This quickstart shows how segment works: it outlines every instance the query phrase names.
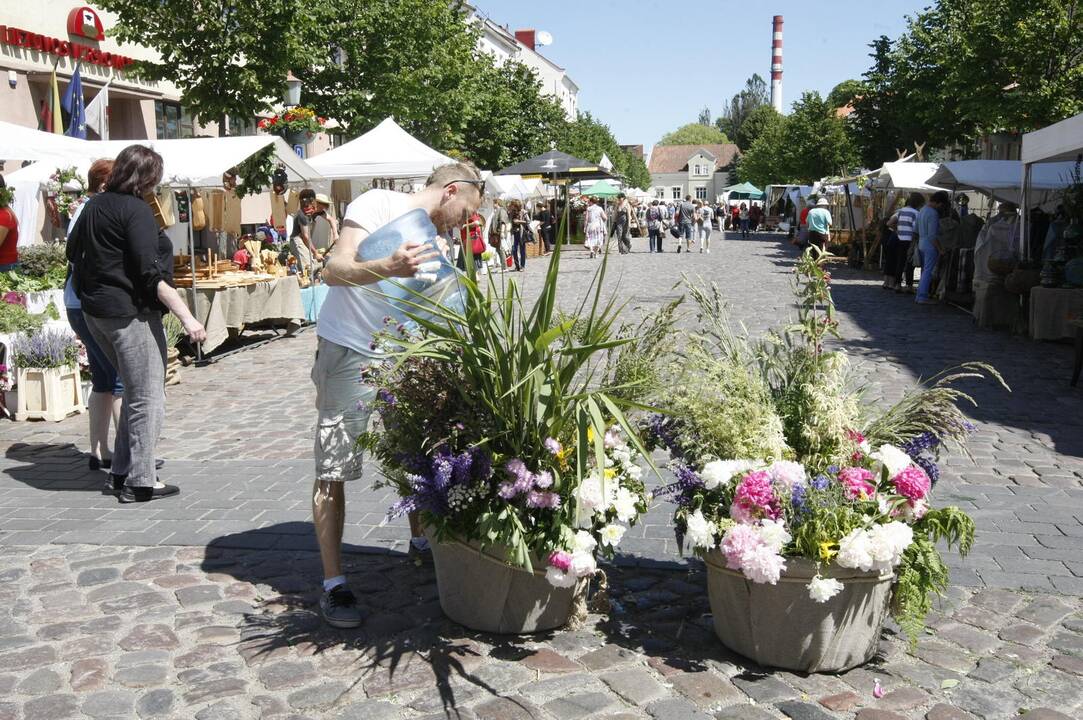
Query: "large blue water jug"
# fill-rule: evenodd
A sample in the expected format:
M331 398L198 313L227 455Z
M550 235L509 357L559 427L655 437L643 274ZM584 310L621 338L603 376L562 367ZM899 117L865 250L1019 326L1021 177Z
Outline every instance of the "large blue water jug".
M412 278L397 278L379 281L377 285L380 292L387 296L392 309L391 315L400 323L407 323L406 312L432 317L432 313L419 310L409 304L427 305L415 293L420 294L454 312L463 312L465 305L460 273L440 251L437 241L438 233L427 212L421 209L414 209L375 231L361 242L357 252L358 260L365 261L382 259L391 256L405 241L414 241L428 244L439 253L438 258Z

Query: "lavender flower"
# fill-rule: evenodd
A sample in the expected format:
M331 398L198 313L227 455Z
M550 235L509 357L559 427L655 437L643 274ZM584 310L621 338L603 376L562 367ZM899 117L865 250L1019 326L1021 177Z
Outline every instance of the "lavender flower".
M23 368L59 368L75 364L78 356L79 344L76 338L67 331L55 328L44 328L31 334L17 335L11 345L11 352L15 359L15 366Z
M456 488L470 488L489 481L491 474L491 459L486 451L477 447L461 453L453 453L445 447L437 450L431 458L421 455L400 457L401 466L417 470L406 475L411 491L409 495L395 503L388 512L388 520L411 512L424 510L439 515L446 515L453 509L449 503L449 497Z
M807 487L802 483L795 483L791 489L791 503L798 516L802 515L808 512L807 495Z
M549 436L543 443L543 447L551 454L555 455L561 452L562 448L561 444L555 439Z
M655 497L672 497L674 503L681 507L686 507L692 504L694 494L704 488L703 480L699 476L692 468L682 462L674 461L669 464L670 471L676 476L676 481L655 491Z
M823 474L819 474L810 482L813 488L821 491L827 488L830 482L830 478Z
M534 485L540 489L547 489L553 485L553 481L552 474L548 471L543 471L534 475Z
M942 439L936 434L929 432L925 432L903 444L902 448L916 465L922 468L928 476L934 486L940 477L940 470L936 462ZM973 428L970 422L965 423Z

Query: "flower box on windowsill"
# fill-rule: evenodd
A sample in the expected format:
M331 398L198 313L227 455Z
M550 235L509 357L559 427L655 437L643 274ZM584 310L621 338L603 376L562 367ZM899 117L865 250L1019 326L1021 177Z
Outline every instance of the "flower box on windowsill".
M79 369L75 364L60 368L17 368L18 403L15 409L16 420L41 419L54 422L62 420L72 413L81 413L86 409Z

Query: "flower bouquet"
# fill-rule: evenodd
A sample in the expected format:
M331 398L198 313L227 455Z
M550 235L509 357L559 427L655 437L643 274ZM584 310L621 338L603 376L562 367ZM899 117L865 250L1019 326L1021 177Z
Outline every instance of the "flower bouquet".
M88 199L86 183L75 166L64 168L58 168L50 177L46 184L46 190L48 206L51 212L56 212L61 218L69 218L74 214L78 207Z
M641 444L622 412L632 393L601 362L608 351L634 341L615 332L616 307L599 299L604 263L593 293L573 317L558 316L555 310L559 249L549 266L544 290L532 308L525 308L517 285L510 281L500 294L492 280L482 288L470 262L461 282L462 310L451 310L417 293L404 303L417 311L406 313L417 328L390 324L380 341L389 359L369 369L363 381L377 388L374 401L375 428L359 442L379 460L387 481L397 488L401 498L390 510L391 517L418 511L431 539L442 608L451 619L477 630L507 633L533 632L578 622L584 617L588 580L597 574L600 589L606 584L595 557L612 555L628 527L647 509L649 497L641 480Z
M973 542L974 522L956 507L932 508L930 493L938 477L937 452L944 442L962 446L973 427L958 409L958 402L971 399L951 385L959 379L999 375L990 367L974 363L933 379L882 414L867 415L846 373L847 361L843 351L825 351L825 340L837 327L823 260L808 252L797 268L798 323L759 342L738 336L729 329L717 293L692 290L700 307L701 331L691 337L682 372L659 402L673 413L649 418L647 442L669 449L676 481L659 492L675 500L675 530L706 562L715 630L725 645L763 664L805 671L840 671L862 663L875 655L881 627L889 610L914 641L921 631L933 596L947 587L948 573L936 544L942 540L965 555Z

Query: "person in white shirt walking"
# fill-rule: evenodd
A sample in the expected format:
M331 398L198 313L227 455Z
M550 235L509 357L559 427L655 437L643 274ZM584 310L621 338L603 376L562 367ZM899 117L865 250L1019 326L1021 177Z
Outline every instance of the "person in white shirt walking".
M700 247L699 252L709 254L712 231L713 212L709 204L697 202L699 218L699 231L698 229Z

